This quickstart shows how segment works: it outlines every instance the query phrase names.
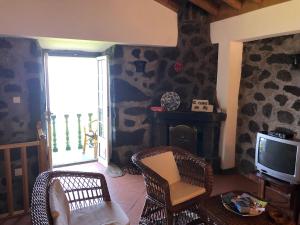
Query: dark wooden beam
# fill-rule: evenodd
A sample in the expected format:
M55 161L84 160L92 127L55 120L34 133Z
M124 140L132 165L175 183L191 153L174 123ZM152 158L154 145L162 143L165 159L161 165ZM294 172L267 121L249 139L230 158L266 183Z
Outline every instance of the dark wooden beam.
M237 10L240 10L242 8L242 4L240 0L223 0L226 4L233 8Z
M177 12L179 11L179 5L174 2L175 1L169 0L154 0L157 2L174 11Z
M217 16L219 12L219 8L209 0L190 0L190 2L199 7L200 8L201 8L210 14L214 16Z
M250 0L258 4L262 3L263 0Z

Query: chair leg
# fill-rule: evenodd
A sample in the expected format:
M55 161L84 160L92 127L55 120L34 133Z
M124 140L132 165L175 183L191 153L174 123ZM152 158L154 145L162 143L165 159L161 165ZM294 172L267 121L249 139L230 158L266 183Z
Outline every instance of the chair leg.
M97 155L98 151L98 141L97 137L94 137L94 158L97 159L98 153Z
M173 225L173 213L167 210L167 225Z

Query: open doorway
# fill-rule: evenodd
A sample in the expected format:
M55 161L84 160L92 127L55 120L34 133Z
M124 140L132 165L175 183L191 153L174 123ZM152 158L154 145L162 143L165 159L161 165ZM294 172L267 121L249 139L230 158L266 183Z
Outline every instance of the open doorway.
M47 56L48 78L48 115L51 115L48 119L48 133L51 146L52 167L69 165L99 160L102 164L106 165L108 158L108 116L107 112L108 104L108 95L107 62L106 57L95 58L81 57L51 56Z

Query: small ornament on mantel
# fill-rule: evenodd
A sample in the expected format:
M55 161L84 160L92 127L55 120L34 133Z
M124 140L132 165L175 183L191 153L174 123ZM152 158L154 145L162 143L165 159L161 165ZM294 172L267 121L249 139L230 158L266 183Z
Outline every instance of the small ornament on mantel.
M174 65L174 70L178 73L182 71L183 69L183 63L182 62L176 61Z
M213 112L213 105L209 105L209 101L207 100L205 100L193 99L192 103L192 107L191 111L196 112Z

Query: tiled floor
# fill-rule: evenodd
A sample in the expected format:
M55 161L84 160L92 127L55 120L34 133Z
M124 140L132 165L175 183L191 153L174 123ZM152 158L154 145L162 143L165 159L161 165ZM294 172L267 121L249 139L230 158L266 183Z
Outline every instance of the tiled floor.
M85 165L67 167L62 169L69 170L86 171L93 172L97 172L104 173L106 177L110 193L113 200L119 203L128 216L132 225L137 225L144 205L145 191L143 180L142 176L136 175L132 175L126 174L125 176L117 178L112 178L105 174L105 170L102 166L96 163L83 164ZM256 190L256 186L253 182L246 178L240 175L215 175L213 195L233 190L242 190L254 193L255 194ZM30 220L28 216L20 218L12 219L8 221L0 221L0 225L31 225Z

